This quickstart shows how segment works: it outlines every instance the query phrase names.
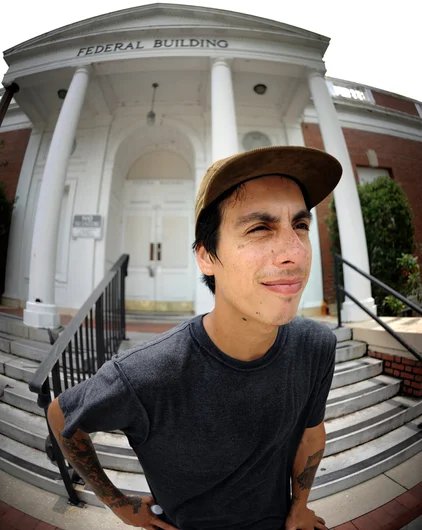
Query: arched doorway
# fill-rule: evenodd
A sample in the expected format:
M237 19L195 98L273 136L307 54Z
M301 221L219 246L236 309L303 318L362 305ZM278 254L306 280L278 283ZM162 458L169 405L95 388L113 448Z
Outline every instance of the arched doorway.
M123 187L123 211L121 241L121 251L130 255L129 272L126 284L126 306L128 310L156 312L160 311L177 312L193 312L195 280L193 256L191 246L193 240L194 212L194 182L191 168L185 159L176 152L164 148L151 150L138 158L129 169Z

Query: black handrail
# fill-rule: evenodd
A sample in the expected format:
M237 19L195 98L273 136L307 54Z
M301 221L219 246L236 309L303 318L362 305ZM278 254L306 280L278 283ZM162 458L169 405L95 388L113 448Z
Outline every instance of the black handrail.
M47 419L48 408L52 400L52 393L55 398L63 391L94 375L101 366L117 352L121 342L126 338L125 293L125 279L127 275L129 255L123 254L97 286L77 313L59 336L55 335L49 330L51 349L29 383L30 390L38 395L38 405L43 408ZM69 496L70 504L81 505L72 483L79 480L72 468L67 466L63 455L52 433L47 421L49 435L47 442L49 455L51 443L51 454L58 467Z
M342 327L341 312L341 307L340 292L342 292L359 307L371 317L414 356L420 361L422 361L422 354L419 352L398 335L388 324L384 322L374 313L367 308L352 295L341 285L339 277L339 262L343 263L350 267L357 272L368 279L373 283L385 290L417 313L422 316L422 309L399 293L373 276L363 271L353 264L348 261L338 254L334 254L335 279L338 320L338 327Z

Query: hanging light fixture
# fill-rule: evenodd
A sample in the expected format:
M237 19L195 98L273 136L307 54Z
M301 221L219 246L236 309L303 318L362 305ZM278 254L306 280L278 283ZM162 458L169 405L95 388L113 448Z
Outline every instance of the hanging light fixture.
M154 125L155 121L156 115L154 111L155 93L158 86L159 86L157 82L152 84L153 89L153 93L152 97L151 108L147 115L147 124L150 125Z

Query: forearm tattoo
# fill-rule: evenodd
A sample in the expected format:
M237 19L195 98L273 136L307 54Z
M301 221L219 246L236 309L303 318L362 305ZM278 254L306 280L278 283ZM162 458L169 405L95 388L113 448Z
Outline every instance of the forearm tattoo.
M312 486L318 467L323 455L324 450L321 450L316 453L308 458L304 471L297 477L297 481L301 490L310 490Z
M90 438L70 439L64 438L60 435L60 444L66 457L77 472L92 488L96 495L110 506L123 501L128 505L128 502L124 495L113 485L105 473L100 463ZM135 514L139 510L139 506L134 506Z

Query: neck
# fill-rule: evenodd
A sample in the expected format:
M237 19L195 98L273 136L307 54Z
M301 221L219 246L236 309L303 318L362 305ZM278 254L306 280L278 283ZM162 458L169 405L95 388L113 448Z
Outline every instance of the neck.
M251 361L263 357L274 343L278 332L278 326L265 324L248 318L246 320L234 310L230 311L219 311L217 305L215 309L204 317L203 322L206 331L213 343L223 352L231 357L244 361Z

